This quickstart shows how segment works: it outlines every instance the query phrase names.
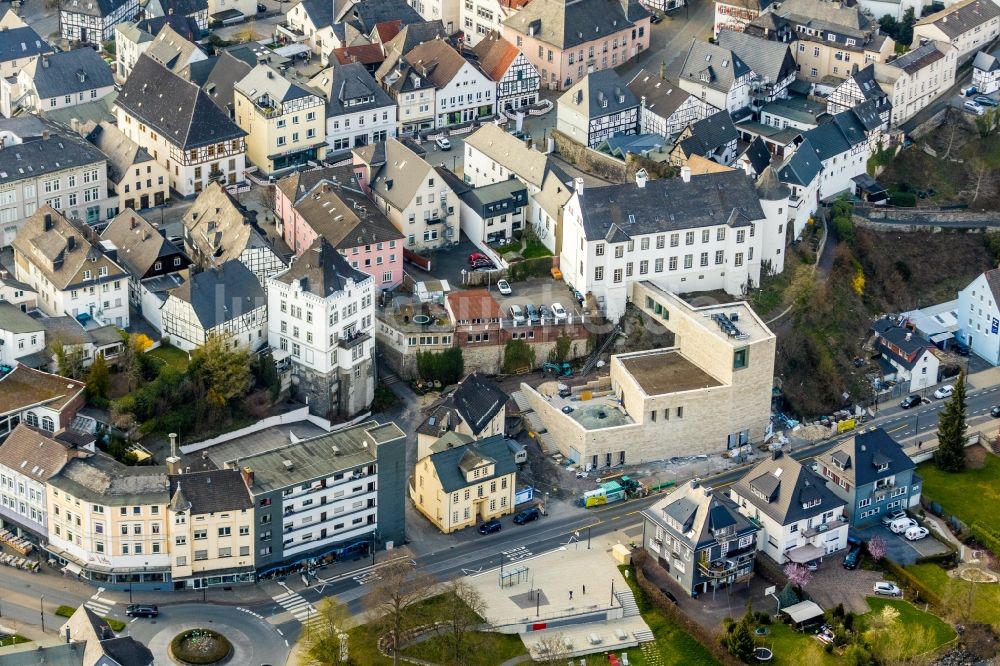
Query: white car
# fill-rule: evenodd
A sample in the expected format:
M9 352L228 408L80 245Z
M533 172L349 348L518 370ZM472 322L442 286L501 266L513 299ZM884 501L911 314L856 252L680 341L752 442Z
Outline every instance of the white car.
M945 385L935 391L933 395L937 399L943 399L951 397L954 391L954 385Z
M527 321L525 313L521 306L515 304L510 306L510 310L511 316L515 323L516 324L523 324Z
M899 519L890 524L891 531L896 534L902 534L906 532L910 529L918 526L918 523L913 519Z
M905 539L912 541L920 540L928 536L929 532L926 528L918 526L913 526L905 531Z
M907 516L906 511L899 510L888 513L882 517L881 522L887 526L891 524L895 521L899 519L906 518Z
M449 139L445 137L440 137L435 140L435 143L440 150L445 151L449 151L451 148L451 144Z
M568 316L567 312L560 303L553 303L551 307L551 311L556 321L566 320Z
M876 582L873 586L873 590L874 594L887 596L900 597L904 594L898 586L893 583L887 582Z
M512 295L512 290L510 284L505 280L502 279L497 282L497 288L499 292L503 295Z

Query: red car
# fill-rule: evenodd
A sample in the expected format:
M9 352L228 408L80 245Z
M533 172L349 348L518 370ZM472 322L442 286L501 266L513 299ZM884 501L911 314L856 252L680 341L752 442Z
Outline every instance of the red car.
M470 265L475 263L479 261L490 261L488 257L483 254L478 252L474 252L468 256L468 261Z

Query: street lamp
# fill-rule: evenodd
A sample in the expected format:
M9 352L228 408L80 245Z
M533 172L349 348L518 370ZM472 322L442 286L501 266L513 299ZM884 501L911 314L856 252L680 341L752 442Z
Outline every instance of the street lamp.
M41 595L39 602L40 613L41 623L41 628L43 633L45 632L44 617L43 600L44 602L45 595Z
M206 589L206 582L205 573L206 569L203 565L201 581L201 587L203 595L203 603L206 603L207 590Z

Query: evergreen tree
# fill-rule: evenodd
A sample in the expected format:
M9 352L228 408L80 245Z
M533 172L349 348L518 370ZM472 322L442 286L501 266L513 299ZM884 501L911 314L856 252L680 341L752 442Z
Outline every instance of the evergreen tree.
M86 376L86 388L88 400L92 403L100 407L106 406L108 394L110 387L110 377L108 367L103 355L97 354Z
M752 630L745 617L736 623L731 633L726 636L726 647L730 654L744 662L748 663L753 659L755 646Z
M961 374L956 382L953 394L939 414L938 438L939 446L934 456L935 463L940 470L952 472L959 472L965 469L966 414L966 394L964 374Z

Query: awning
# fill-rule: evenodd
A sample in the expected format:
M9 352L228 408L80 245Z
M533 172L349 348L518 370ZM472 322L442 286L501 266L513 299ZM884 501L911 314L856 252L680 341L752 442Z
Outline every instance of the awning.
M274 52L287 58L291 58L298 55L311 53L311 50L308 44L300 43L296 43L274 49Z
M64 571L68 571L73 574L78 575L82 574L82 568L76 564L71 562L67 562L67 563L63 568Z
M786 554L791 561L796 563L803 564L822 557L825 553L823 549L811 544L808 544L789 550Z
M941 332L930 336L930 341L935 344L946 341L955 337L953 332Z
M823 615L824 611L815 603L811 601L804 601L789 607L781 609L781 613L788 615L795 625Z

